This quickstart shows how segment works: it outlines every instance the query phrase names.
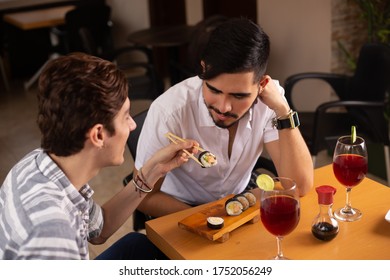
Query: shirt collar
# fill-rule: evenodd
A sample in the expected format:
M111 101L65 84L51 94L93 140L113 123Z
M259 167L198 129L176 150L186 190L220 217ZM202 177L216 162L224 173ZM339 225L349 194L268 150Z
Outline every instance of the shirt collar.
M94 193L93 189L87 184L86 184L80 188L79 193L87 200L91 198Z
M198 117L200 126L209 127L213 127L216 125L215 124L212 118L206 105L203 96L203 94L202 85L199 90L198 107L199 108L198 113Z
M39 169L45 177L46 176L51 181L66 191L71 197L75 197L73 193L76 189L75 187L69 180L64 173L52 159L48 154L41 149L40 149L39 153L37 157L37 164ZM83 185L78 193L86 200L89 200L92 196L94 192L92 188L87 184Z

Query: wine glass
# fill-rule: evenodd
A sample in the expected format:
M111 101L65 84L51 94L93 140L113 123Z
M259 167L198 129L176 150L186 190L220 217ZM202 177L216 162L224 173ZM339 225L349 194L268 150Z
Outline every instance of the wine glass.
M295 182L291 179L283 177L274 177L274 186L273 190L262 190L261 197L260 210L261 220L266 229L272 234L276 236L278 250L277 255L271 259L277 260L284 260L288 259L283 255L282 246L282 239L296 228L300 219L300 211L299 192Z
M341 221L349 221L347 222L355 221L361 218L362 212L358 209L352 208L350 195L352 188L360 183L365 177L368 170L367 151L365 141L362 137L357 136L354 142L351 136L343 136L338 139L333 156L333 171L338 181L346 187L346 203L344 207L339 209L334 212L336 218Z

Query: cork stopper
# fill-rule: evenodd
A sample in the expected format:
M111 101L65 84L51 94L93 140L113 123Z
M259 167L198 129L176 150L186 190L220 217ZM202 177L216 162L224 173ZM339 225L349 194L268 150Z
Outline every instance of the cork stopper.
M318 195L318 202L319 204L328 205L333 203L333 196L336 192L337 191L336 188L333 187L328 185L323 185L316 188L316 191Z

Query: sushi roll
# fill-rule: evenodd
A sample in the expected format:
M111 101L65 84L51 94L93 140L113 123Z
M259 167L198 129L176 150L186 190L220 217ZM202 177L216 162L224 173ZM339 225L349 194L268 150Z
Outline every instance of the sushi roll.
M224 225L224 219L220 217L208 217L207 220L207 226L212 229L221 229Z
M200 162L201 162L204 167L211 167L217 164L217 160L215 155L208 151L203 151L205 152L200 153L198 158Z
M228 215L232 216L236 216L242 213L243 211L243 206L239 200L237 198L233 197L233 198L228 199L225 204L225 209Z
M256 199L255 195L251 192L250 191L246 191L242 193L247 199L249 203L249 205L250 207L256 204Z
M248 209L250 206L250 204L247 198L242 194L238 194L234 196L242 205L243 206L242 210L244 211Z

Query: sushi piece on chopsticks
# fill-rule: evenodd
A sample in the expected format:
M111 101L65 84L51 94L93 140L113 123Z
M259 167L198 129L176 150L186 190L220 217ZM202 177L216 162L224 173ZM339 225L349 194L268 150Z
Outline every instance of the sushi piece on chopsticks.
M217 164L217 160L215 155L208 151L204 151L200 153L198 158L201 163L206 167L211 167Z
M191 154L187 151L187 153L191 158L195 160L203 167L211 167L217 164L217 160L215 155L208 151L200 147L197 147L198 150L202 152L199 155L198 159L197 159ZM164 135L168 138L168 139L174 143L177 143L176 140L178 141L185 142L186 140L169 132Z

